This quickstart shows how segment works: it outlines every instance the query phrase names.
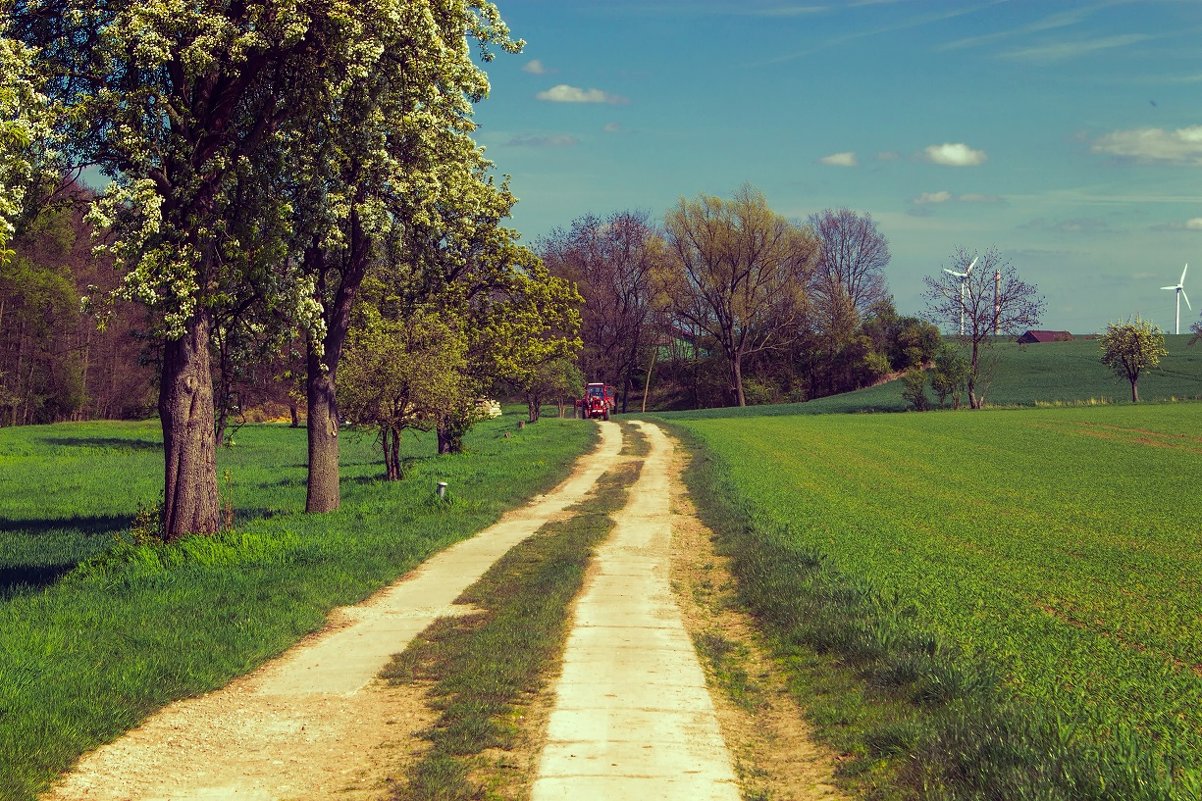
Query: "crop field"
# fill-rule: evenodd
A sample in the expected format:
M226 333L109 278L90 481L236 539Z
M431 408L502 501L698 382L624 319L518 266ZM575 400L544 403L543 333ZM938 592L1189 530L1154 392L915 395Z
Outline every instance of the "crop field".
M1099 362L1098 340L1079 337L1072 341L1019 346L1012 341L998 343L990 355L992 379L986 385L986 404L1002 406L1069 405L1093 401L1108 404L1124 404L1130 402L1130 388L1126 380L1118 378ZM702 410L684 413L691 417L720 417L905 411L908 405L902 397L902 382L895 380L874 387L797 404ZM1202 398L1202 343L1189 346L1189 335L1170 335L1165 337L1168 354L1157 369L1145 371L1140 380L1140 396L1143 401Z
M596 435L594 427L549 418L518 432L512 416L480 424L465 438L466 454L437 457L432 436L405 439L406 479L386 483L372 436L346 432L342 446L342 509L325 515L304 515L306 443L304 430L272 425L248 426L236 432L236 447L220 450L218 471L223 501L231 502L235 529L215 537L187 539L173 546L134 546L126 532L139 507L151 504L161 491L162 451L157 423L94 423L0 429L0 799L30 799L83 751L117 735L169 700L222 686L320 626L329 608L358 601L439 549L493 522L501 513L557 482ZM449 503L434 500L434 482L449 482Z
M995 666L1007 691L1100 742L1125 743L1197 778L1202 762L1202 508L1196 501L1202 481L1202 403L887 415L844 415L674 420L702 440L723 482L758 537L828 560L835 569L916 610L916 624L968 660Z

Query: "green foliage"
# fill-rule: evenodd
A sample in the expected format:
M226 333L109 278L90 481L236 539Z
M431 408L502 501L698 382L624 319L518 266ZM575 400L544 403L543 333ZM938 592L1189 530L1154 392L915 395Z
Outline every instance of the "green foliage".
M935 354L930 372L930 382L932 390L938 399L939 406L943 408L950 397L953 408L960 408L962 394L965 389L969 368L969 362L960 349L949 343L942 343Z
M905 373L902 379L903 388L902 397L914 411L927 411L930 407L930 401L926 394L927 374L920 368L912 368Z
M412 460L409 482L381 482L371 437L343 434L344 504L339 511L318 517L299 514L305 499L305 431L274 425L244 425L235 448L220 451L221 470L230 470L236 529L209 537L191 537L167 546L135 546L125 533L139 506L153 504L159 489L162 451L157 424L68 424L0 430L0 650L0 800L29 801L82 753L134 726L145 715L173 699L209 691L270 658L319 626L330 607L356 602L408 570L435 551L496 520L503 511L554 485L595 436L593 428L552 420L515 435L503 418L482 423L468 435L470 454L437 458L429 441L408 443L404 456ZM435 481L448 481L456 494L455 504L432 503Z
M859 741L869 762L901 754L894 766L914 788L942 787L930 798L1190 798L1202 761L1202 680L1193 667L1202 642L1195 623L1202 559L1195 546L1202 510L1164 500L1189 496L1197 471L1194 432L1202 425L1202 403L941 415L679 420L705 444L735 518L724 523L725 548L739 561L741 590L787 651L792 647L830 655L861 682L863 698L889 707L885 731Z
M1133 403L1138 401L1138 383L1141 372L1157 366L1161 358L1167 355L1164 335L1158 326L1138 318L1125 323L1110 323L1100 342L1102 364L1111 368L1116 375L1130 381Z

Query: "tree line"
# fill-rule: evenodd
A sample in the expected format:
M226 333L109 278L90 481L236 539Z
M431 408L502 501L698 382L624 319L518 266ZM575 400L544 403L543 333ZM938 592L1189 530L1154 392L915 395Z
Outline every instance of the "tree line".
M870 214L832 208L811 215L805 222L792 222L771 209L762 193L747 185L728 199L707 195L681 200L658 223L643 211L618 211L606 217L586 215L544 237L537 247L552 273L575 283L582 293L580 372L589 380L613 384L619 392L621 407L688 408L778 402L796 402L852 390L933 362L942 345L939 329L931 322L897 313L884 274L890 260L889 244Z

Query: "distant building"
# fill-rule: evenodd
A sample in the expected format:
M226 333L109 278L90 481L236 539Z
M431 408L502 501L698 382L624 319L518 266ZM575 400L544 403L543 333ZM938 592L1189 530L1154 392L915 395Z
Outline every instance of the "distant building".
M1028 330L1017 339L1017 343L1022 344L1032 344L1063 341L1072 341L1074 338L1070 332L1066 331L1036 330Z

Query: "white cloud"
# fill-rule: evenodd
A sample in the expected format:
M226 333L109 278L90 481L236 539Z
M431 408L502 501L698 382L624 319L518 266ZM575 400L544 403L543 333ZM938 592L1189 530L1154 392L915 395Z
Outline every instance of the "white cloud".
M1036 64L1047 64L1079 57L1100 51L1135 44L1155 37L1143 34L1128 34L1095 39L1059 42L1012 50L1002 55L1006 59Z
M1202 124L1170 131L1157 128L1146 128L1113 132L1100 137L1092 146L1093 152L1121 157L1143 162L1158 162L1179 164L1202 165Z
M544 75L550 72L539 59L533 59L522 67L522 71L534 75Z
M568 147L575 146L579 141L576 137L566 134L554 134L541 136L533 135L519 135L513 137L505 143L512 146L544 148L555 147Z
M987 160L987 154L981 150L976 150L963 143L945 143L940 145L931 145L924 149L924 158L932 163L948 166L978 166Z
M1197 218L1192 218L1186 221L1185 228L1189 230L1197 230L1202 231L1202 216Z
M939 191L937 192L925 192L911 199L911 203L917 206L939 204L951 202L966 203L999 203L1004 201L1000 196L977 193L970 193L955 195L947 191Z
M559 84L536 94L537 99L551 102L624 104L628 102L626 98L611 94L599 89L584 89L565 84Z
M615 122L609 122L603 127L603 131L607 133L619 133L623 131L622 127L619 123Z
M940 191L936 192L929 192L923 193L912 199L912 202L917 205L922 205L944 203L952 200L952 196L950 192L946 191Z
M819 159L820 163L831 166L848 167L854 167L858 166L858 161L855 153L848 151L846 152L839 152L825 156Z

